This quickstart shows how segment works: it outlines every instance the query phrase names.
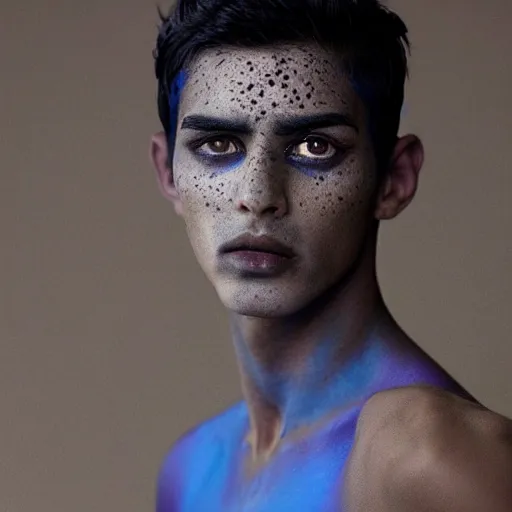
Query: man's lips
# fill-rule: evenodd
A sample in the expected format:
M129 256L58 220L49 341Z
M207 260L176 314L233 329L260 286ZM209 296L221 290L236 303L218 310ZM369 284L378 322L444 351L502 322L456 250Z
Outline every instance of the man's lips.
M294 251L289 247L275 239L268 236L256 236L249 234L244 234L227 243L220 247L220 253L247 252L264 253L271 254L287 258L293 258L295 255Z

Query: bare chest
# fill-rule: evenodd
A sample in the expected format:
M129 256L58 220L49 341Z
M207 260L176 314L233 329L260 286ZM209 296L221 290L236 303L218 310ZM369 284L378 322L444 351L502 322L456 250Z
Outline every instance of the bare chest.
M284 448L269 464L250 479L242 478L240 466L240 453L230 454L224 461L219 460L201 487L196 489L194 495L183 512L199 511L224 512L268 512L297 511L320 512L341 511L342 491L345 465L353 444L356 422L356 418L339 424L334 424L326 430L298 443Z

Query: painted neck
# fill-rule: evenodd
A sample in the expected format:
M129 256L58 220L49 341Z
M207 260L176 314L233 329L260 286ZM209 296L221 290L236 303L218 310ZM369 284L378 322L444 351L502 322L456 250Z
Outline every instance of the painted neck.
M374 270L369 267L357 269L349 282L330 292L329 297L318 304L300 312L293 317L265 319L231 315L231 326L242 379L243 388L251 419L251 430L249 438L254 454L263 458L272 453L283 437L301 427L307 427L332 413L357 402L372 390L372 384L387 347L379 338L379 326L389 322L390 315L383 303Z

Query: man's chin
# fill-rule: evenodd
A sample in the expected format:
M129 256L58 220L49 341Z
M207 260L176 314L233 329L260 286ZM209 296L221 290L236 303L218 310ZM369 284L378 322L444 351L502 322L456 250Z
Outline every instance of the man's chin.
M266 306L245 305L236 307L230 307L226 305L227 309L233 314L253 318L263 318L261 319L279 318L287 315L281 311L276 310L276 308L270 308Z
M262 294L260 295L248 292L244 294L229 294L228 296L219 294L221 302L227 310L234 314L250 317L261 318L277 318L291 315L297 312L300 307L296 301L292 301L284 297L278 297L274 294L270 295Z

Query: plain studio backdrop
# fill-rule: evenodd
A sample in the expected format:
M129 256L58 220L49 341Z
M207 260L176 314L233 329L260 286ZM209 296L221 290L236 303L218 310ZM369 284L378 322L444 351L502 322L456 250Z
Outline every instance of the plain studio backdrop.
M0 134L2 251L0 377L0 512L113 511L136 512L153 510L155 479L164 453L182 432L239 398L239 384L224 311L193 257L182 224L159 193L147 156L149 135L159 129L152 55L157 29L156 2L145 0L3 0L0 9ZM382 226L378 263L383 292L392 311L412 337L487 406L512 418L511 221L512 172L509 162L512 127L511 4L510 0L397 0L390 3L408 24L414 48L402 132L418 132L426 145L427 157L417 198L401 217Z

